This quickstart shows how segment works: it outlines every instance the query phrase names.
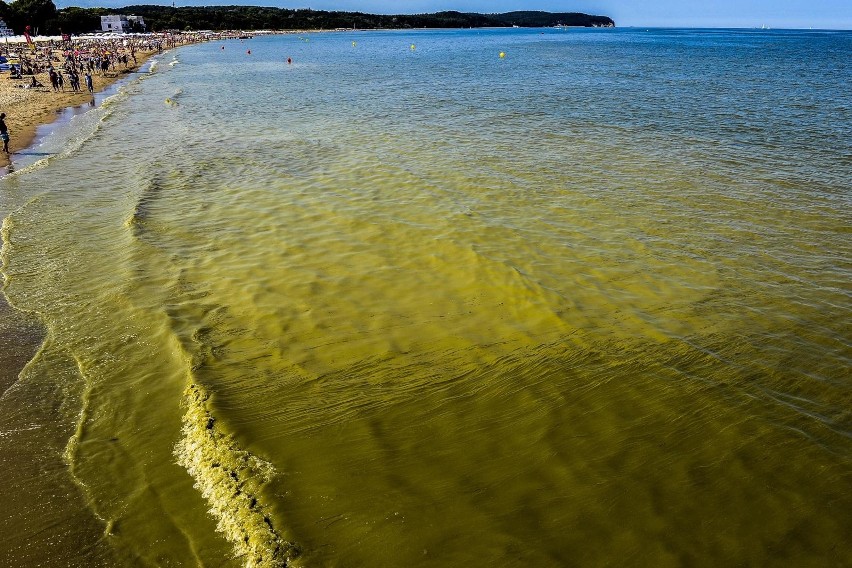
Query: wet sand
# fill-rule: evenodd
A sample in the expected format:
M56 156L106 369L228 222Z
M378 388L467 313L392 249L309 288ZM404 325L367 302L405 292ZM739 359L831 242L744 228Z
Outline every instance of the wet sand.
M28 361L34 357L44 337L43 329L37 322L8 305L4 296L0 295L0 394L4 393L15 381L17 377Z
M0 73L0 111L5 113L10 136L9 148L12 153L25 149L33 143L38 126L52 123L63 109L83 104L92 99L92 94L85 90L73 93L66 84L65 91L53 92L48 74L44 72L36 75L37 81L46 87L30 89L22 87L29 84L31 76L25 74L23 79L11 79L8 73ZM137 63L132 63L126 68L122 65L115 71L105 75L93 74L94 91L99 92L120 79L138 70L156 51L140 51L136 53ZM9 165L9 157L0 152L0 166Z

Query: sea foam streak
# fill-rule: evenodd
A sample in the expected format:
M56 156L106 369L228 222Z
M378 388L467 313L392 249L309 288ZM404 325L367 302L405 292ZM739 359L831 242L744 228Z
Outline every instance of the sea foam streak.
M298 554L298 548L280 536L259 496L260 488L277 475L271 464L238 447L232 436L222 431L207 407L208 394L204 388L196 384L190 384L184 394L183 403L187 410L183 418L182 437L174 450L179 462L196 481L195 485L210 505L210 512L217 520L217 529L233 544L236 556L243 559L247 568L270 568L287 566L290 560Z

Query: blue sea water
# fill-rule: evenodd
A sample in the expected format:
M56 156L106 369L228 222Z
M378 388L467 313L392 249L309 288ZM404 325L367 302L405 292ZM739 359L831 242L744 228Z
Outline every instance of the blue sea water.
M45 343L0 400L0 469L5 477L0 554L5 565L132 566L351 566L846 565L852 561L847 535L852 507L850 424L852 165L852 32L636 29L505 29L303 33L199 44L165 52L148 73L46 135L0 183L5 291L10 304L44 326ZM14 339L26 326L6 324L0 333Z

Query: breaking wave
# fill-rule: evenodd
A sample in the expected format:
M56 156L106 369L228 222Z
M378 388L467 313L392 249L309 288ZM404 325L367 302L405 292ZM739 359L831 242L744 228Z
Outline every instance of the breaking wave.
M232 543L236 557L243 559L246 568L284 568L299 552L298 547L281 536L260 494L261 488L277 475L271 464L240 448L232 436L224 431L208 408L209 393L200 385L193 383L185 389L183 402L186 412L183 418L182 438L175 447L178 464L184 467L195 480L195 486L210 505L210 512L217 521L217 529Z

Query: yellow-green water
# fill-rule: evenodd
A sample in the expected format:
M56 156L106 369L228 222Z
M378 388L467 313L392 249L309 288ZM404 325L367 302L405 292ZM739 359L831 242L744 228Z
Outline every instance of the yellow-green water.
M40 321L45 336L39 352L0 399L0 465L4 478L0 560L10 566L336 566L844 565L851 563L850 527L850 155L849 34L664 31L567 32L534 30L362 34L353 49L351 33L265 38L246 44L206 44L165 54L154 72L45 142L67 149L2 181L4 292L19 314L3 337L39 337L28 320Z

